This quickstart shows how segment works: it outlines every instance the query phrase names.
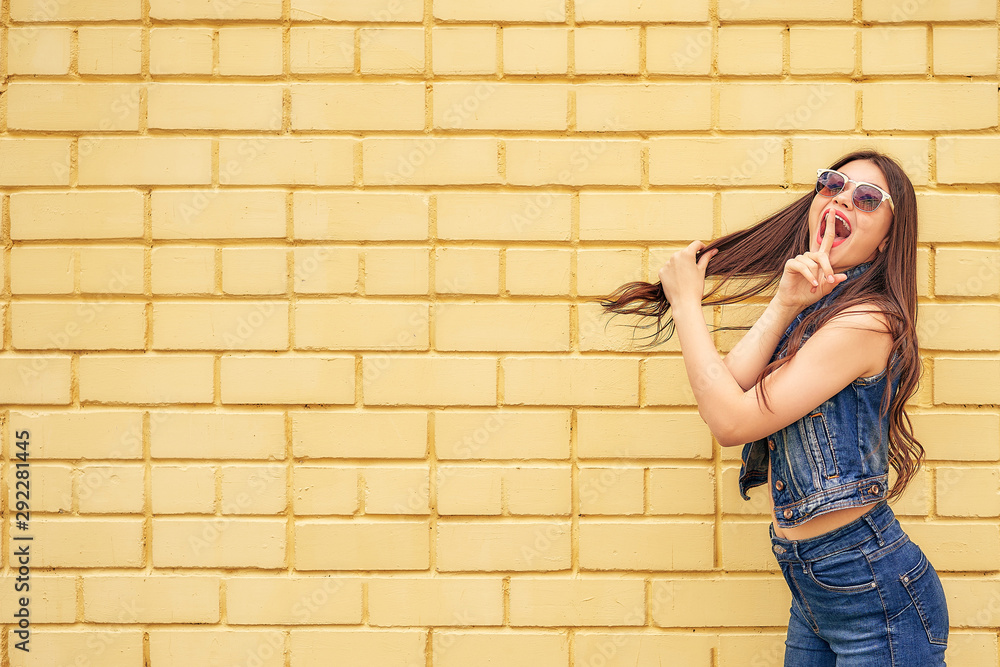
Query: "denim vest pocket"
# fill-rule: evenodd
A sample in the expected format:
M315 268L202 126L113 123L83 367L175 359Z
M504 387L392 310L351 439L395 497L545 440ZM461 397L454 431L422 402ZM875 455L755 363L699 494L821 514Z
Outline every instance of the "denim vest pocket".
M827 479L835 478L840 476L840 470L835 451L835 444L823 412L815 412L807 417L804 423L806 438L810 451L822 476Z
M900 580L911 598L925 629L929 641L934 644L947 645L949 633L949 621L945 594L939 578L922 551L917 567L900 576Z

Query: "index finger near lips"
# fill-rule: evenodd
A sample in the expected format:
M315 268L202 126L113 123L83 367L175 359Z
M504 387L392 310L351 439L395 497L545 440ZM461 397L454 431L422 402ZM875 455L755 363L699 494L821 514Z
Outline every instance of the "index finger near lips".
M835 236L836 218L832 210L833 209L828 209L826 216L826 228L821 242L820 251L828 254L832 247Z

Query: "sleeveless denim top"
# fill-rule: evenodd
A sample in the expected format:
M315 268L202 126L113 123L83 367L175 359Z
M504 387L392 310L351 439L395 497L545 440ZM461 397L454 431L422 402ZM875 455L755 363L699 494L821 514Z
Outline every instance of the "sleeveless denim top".
M784 528L796 527L817 515L838 509L861 506L883 499L888 492L888 416L880 417L879 410L886 382L888 368L873 376L858 378L835 395L797 421L769 436L744 445L739 483L741 496L748 501L747 489L767 483L769 457L772 469L772 495L777 523ZM835 287L831 293L800 312L782 335L771 361L785 355L778 353L790 334L807 314L830 303L843 286L871 266L870 261L846 270L847 279ZM894 395L898 384L898 374L893 377L892 390ZM813 331L806 331L803 343Z

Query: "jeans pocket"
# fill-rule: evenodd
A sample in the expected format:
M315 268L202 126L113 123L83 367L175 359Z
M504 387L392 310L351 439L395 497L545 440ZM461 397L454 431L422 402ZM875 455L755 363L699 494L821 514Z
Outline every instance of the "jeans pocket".
M949 619L945 594L938 575L921 550L918 564L908 572L900 576L900 580L907 591L922 622L929 641L934 644L947 645L949 633Z
M828 591L843 593L855 593L873 589L877 586L873 572L865 556L861 550L856 548L842 551L814 560L807 562L804 569L809 577L815 584Z

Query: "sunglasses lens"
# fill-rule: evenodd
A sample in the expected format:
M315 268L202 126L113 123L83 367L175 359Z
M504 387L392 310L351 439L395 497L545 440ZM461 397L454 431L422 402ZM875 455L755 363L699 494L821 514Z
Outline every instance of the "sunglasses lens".
M830 197L834 196L842 190L846 184L845 179L837 173L832 171L827 170L820 173L817 180L816 188L816 192L823 196Z
M874 211L879 205L884 197L879 191L872 187L867 185L859 185L855 190L853 197L854 205L860 210L867 212Z

